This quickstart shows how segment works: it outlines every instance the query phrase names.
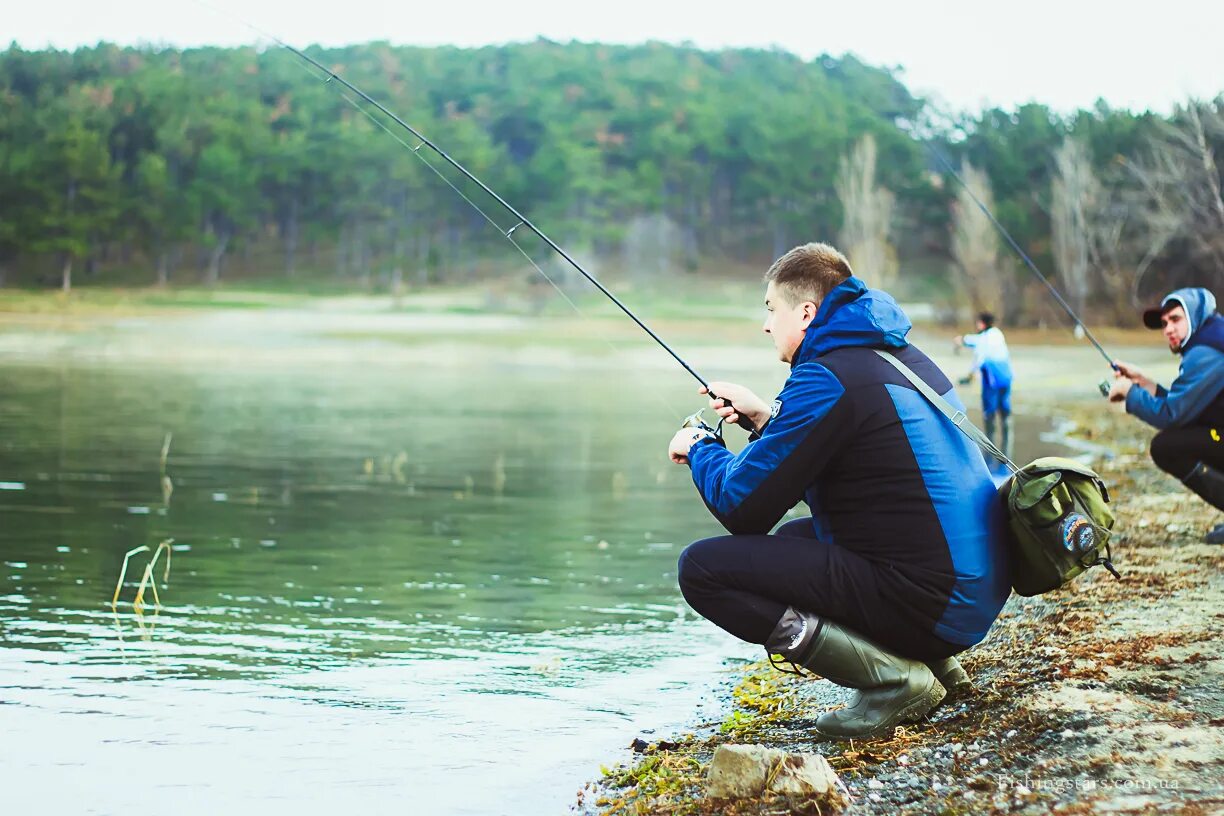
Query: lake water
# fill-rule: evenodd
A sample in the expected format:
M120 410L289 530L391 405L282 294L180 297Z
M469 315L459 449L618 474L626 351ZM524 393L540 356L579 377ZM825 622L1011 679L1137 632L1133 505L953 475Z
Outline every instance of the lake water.
M687 541L718 532L681 469L663 458L676 413L698 408L691 386L663 357L644 364L509 349L513 328L404 342L328 339L310 317L279 325L274 317L242 315L10 331L0 336L0 752L5 811L114 814L164 807L180 814L277 812L330 815L354 806L372 812L469 814L565 812L579 787L644 729L670 730L688 723L731 659L758 655L688 611L675 584L675 561ZM157 595L139 614L132 603L150 557L161 541L171 542L156 564ZM126 552L149 547L132 556L115 610L110 605ZM1044 425L1026 422L1029 440Z

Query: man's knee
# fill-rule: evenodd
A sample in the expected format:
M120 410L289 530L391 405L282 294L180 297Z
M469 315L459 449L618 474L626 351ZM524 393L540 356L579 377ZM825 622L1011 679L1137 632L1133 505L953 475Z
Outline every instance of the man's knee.
M1153 461L1161 470L1179 479L1187 475L1194 465L1194 461L1188 461L1185 453L1177 443L1172 434L1167 431L1161 431L1154 436L1150 444L1150 454Z
M678 561L678 582L683 594L688 595L691 590L710 586L711 574L707 568L701 565L702 551L707 547L706 542L710 539L703 539L689 545L682 552Z
M1162 470L1168 471L1168 442L1163 432L1159 432L1153 437L1149 445L1149 451L1152 461Z

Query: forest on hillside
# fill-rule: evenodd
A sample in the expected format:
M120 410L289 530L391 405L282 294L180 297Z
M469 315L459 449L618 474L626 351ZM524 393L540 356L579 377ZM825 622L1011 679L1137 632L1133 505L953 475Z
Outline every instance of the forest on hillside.
M1131 321L1134 307L1172 284L1224 284L1224 201L1218 155L1224 148L1224 100L1187 100L1168 116L1097 107L1061 116L1038 104L950 116L910 93L896 72L844 56L806 60L779 50L705 50L656 43L622 46L542 41L474 49L368 44L306 52L381 102L469 169L597 273L615 280L666 286L677 276L742 274L800 242L825 239L842 247L867 281L951 307L991 308L1013 322L1037 322L1053 314L1038 285L943 162L947 162L1076 306L1098 320ZM105 44L73 51L26 51L12 45L0 54L0 285L30 287L194 285L234 281L321 282L358 291L386 291L503 277L523 281L531 267L502 237L517 221L427 149L412 152L420 143L284 48L122 48ZM535 261L558 268L544 245L521 229L512 236Z

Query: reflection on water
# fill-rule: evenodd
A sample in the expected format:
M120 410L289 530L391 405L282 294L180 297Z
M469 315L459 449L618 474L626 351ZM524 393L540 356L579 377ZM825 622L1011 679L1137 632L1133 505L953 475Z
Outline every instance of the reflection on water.
M305 815L352 807L435 813L558 812L597 767L643 728L681 725L728 655L756 655L688 612L675 585L675 561L684 543L716 531L683 470L664 461L671 420L628 421L622 395L676 377L670 370L588 376L547 365L492 366L475 351L464 365L204 364L125 366L102 362L0 364L0 728L0 777L21 786L46 812L113 813L155 804L186 813L266 811L270 805ZM126 555L130 558L114 611L111 604Z
M0 776L25 780L51 810L110 813L171 797L180 812L252 811L278 802L308 814L354 804L429 807L433 812L480 813L562 809L585 778L641 728L677 724L689 715L700 685L717 676L723 655L745 651L686 612L675 585L675 560L684 542L713 530L682 471L663 461L662 443L623 423L589 424L618 381L574 393L548 371L533 388L531 370L505 371L473 362L464 372L360 367L126 367L111 365L6 365L0 407L0 617L0 713L6 738L0 749ZM110 606L126 554L131 556L114 613ZM159 582L145 591L141 613L132 604L145 576Z

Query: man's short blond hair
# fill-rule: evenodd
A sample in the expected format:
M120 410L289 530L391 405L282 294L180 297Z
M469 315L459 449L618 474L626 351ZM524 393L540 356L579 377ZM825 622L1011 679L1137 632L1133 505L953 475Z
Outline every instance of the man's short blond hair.
M807 300L819 305L832 289L852 276L853 272L846 257L835 248L825 243L808 243L792 249L776 260L763 277L766 282L774 282L777 289L792 307Z

